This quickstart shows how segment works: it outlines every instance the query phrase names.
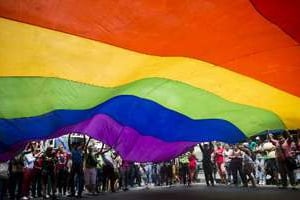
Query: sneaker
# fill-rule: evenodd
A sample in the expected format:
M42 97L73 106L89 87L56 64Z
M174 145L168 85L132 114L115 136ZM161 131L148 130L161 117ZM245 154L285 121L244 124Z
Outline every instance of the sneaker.
M287 189L287 186L280 186L279 189Z
M297 190L296 185L292 185L291 189L293 190Z

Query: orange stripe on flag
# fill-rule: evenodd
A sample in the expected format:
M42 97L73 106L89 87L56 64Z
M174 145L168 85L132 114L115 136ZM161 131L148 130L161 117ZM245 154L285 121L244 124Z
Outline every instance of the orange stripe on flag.
M125 0L116 2L109 0L96 1L90 0L34 0L0 0L0 12L2 17L8 18L96 40L112 44L121 47L145 53L166 56L187 56L210 62L261 81L300 97L300 82L297 81L300 74L300 48L296 42L279 28L264 18L255 10L250 2L243 0L206 0L184 1L180 0L166 1L157 1L149 0L137 1Z

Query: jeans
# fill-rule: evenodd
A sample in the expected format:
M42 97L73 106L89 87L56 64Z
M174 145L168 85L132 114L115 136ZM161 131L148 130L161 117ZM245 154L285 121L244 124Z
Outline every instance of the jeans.
M149 164L145 166L145 171L147 179L146 185L147 184L153 183L152 182L152 165Z
M84 186L84 176L83 169L82 165L73 165L71 169L70 176L70 183L71 191L71 195L75 196L75 177L77 174L78 184L77 190L78 192L78 196L81 196Z
M259 184L265 184L266 180L265 165L265 160L263 159L257 159L256 162L255 173L256 171L256 177L259 182Z

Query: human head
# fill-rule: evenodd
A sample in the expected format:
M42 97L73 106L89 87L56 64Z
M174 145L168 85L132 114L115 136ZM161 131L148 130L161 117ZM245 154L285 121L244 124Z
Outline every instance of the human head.
M65 151L64 150L64 148L62 144L61 143L58 147L58 151L61 152Z
M260 142L261 138L258 136L256 136L255 139L256 142Z
M235 151L239 149L239 144L235 144L234 147L234 149Z
M285 139L283 136L284 135L279 135L278 138L279 143L282 144L284 143Z
M225 145L224 146L225 150L229 150L229 145L227 144Z
M94 149L93 146L89 146L88 149L89 153L93 153Z
M208 143L204 143L204 144L203 148L206 149L210 148L209 147Z
M48 148L47 146L46 153L47 157L48 156L52 154L53 150L53 149L50 145Z

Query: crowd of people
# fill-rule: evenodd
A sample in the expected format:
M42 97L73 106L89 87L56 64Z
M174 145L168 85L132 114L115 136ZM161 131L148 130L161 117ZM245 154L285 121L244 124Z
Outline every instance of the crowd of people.
M263 137L258 136L252 140L239 144L230 145L218 142L202 143L198 145L202 152L202 159L199 160L192 149L175 159L161 163L135 163L124 160L112 149L102 144L101 149L88 142L72 142L69 136L68 151L62 144L56 148L49 146L43 149L40 142L30 142L22 152L9 161L0 164L0 199L6 198L13 199L29 199L37 197L49 198L68 197L74 197L81 198L83 193L93 195L105 192L115 192L119 190L127 191L131 188L142 185L149 186L157 186L177 184L191 185L197 181L198 174L203 170L207 187L219 184L248 187L251 182L252 187L269 184L277 185L282 188L287 188L289 184L294 189L297 183L294 171L299 168L300 152L299 130L292 135L287 131L275 137L271 133ZM215 179L217 174L220 179Z
M272 134L268 134L265 138L257 136L254 140L240 144L230 145L226 144L222 146L219 142L216 149L212 143L201 145L200 146L203 153L203 169L207 186L214 186L215 182L215 172L218 172L222 184L232 184L237 186L241 183L244 187L248 187L250 181L253 188L259 185L273 184L278 186L281 188L287 188L289 182L293 189L296 189L297 180L296 179L296 171L300 166L300 148L299 131L292 136L287 130L283 134L279 135L275 138Z

